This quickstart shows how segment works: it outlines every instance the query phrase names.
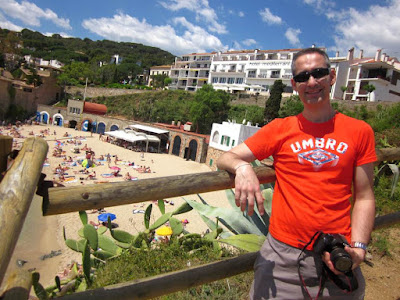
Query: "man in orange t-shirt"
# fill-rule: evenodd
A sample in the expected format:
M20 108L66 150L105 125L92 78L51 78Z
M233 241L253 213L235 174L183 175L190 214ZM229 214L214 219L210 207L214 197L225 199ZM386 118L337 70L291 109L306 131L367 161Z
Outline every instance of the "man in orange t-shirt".
M325 52L317 48L308 48L297 53L293 58L292 67L293 76L292 83L293 89L297 91L304 106L303 112L299 115L272 121L243 143L221 156L217 163L219 168L235 174L235 195L236 203L244 211L248 204L248 214L252 214L256 202L260 213L265 213L258 179L249 163L256 159L262 160L272 155L277 178L273 198L268 237L262 248L255 264L255 277L250 294L251 299L302 299L306 297L312 298L320 296L354 299L364 299L365 283L358 264L364 260L374 221L375 203L372 185L373 173L373 162L376 161L374 135L370 126L364 122L346 116L333 110L329 98L330 89L336 79L335 71L330 69L329 59ZM353 262L353 273L358 281L358 289L347 293L330 281L323 282L321 255L323 262L330 271L340 277L342 273L335 269L328 252L317 254L312 251L313 236L319 232L343 235L351 246L345 247ZM353 195L354 202L352 211L350 199ZM304 259L298 259L302 254Z

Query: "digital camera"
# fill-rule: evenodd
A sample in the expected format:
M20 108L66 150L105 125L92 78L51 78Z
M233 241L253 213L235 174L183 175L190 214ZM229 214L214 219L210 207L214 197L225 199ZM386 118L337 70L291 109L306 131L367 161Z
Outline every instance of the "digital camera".
M345 273L350 272L353 264L351 257L344 249L345 246L350 246L344 236L337 234L332 234L320 233L313 245L313 251L317 253L321 254L325 251L330 252L330 258L336 270Z

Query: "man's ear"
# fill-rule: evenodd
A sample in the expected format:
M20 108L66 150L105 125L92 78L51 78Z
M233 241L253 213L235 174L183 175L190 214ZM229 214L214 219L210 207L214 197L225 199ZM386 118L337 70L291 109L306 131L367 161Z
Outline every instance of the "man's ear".
M291 84L294 91L297 91L297 88L296 83L292 77L291 82Z
M335 84L336 80L336 70L333 68L331 68L330 73L330 85L333 86Z

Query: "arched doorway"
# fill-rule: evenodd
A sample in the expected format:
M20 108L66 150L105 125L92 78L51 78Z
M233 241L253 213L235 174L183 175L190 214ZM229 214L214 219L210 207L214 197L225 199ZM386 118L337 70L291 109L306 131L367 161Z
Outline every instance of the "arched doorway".
M92 127L92 123L91 120L87 119L86 121L85 119L82 123L82 131L86 131L90 132Z
M60 114L57 114L53 115L53 124L51 125L62 126L63 124L63 116Z
M77 121L75 120L71 120L70 119L68 128L75 128L77 125Z
M98 132L97 131L97 122L95 121L91 123L92 127L90 131L94 133Z
M114 124L114 125L111 126L110 131L115 131L119 129L119 126Z
M175 136L173 144L172 154L178 156L179 156L180 153L181 139L179 136Z
M46 112L41 112L41 123L46 124L48 124L49 118L49 114Z
M105 123L101 122L100 122L97 127L97 133L102 134L106 133L105 132L105 127L106 127Z
M196 161L197 149L198 145L197 141L193 139L193 140L190 141L189 146L188 156L187 158L193 161Z

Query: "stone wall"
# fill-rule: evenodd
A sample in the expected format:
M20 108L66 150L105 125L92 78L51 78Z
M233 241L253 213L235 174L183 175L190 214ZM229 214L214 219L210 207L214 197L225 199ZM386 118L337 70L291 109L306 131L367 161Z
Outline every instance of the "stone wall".
M209 146L208 149L206 160L205 162L207 166L209 166L213 171L217 171L217 167L216 163L218 159L225 151L220 150Z
M169 129L169 146L168 153L171 154L176 155L180 157L186 159L190 158L187 156L194 155L195 157L195 161L199 163L204 163L206 160L208 145L206 142L206 136L193 133L187 132L180 130L174 130ZM179 152L174 154L174 144L180 141ZM195 154L192 154L193 146L194 142L197 146Z
M108 88L96 87L87 87L86 92L86 98L95 98L103 96L107 97L109 96L113 96L124 95L141 93L148 92L153 92L150 90L126 89ZM65 88L65 92L72 95L76 95L79 94L83 96L85 93L85 88L78 87L72 86L68 86Z

